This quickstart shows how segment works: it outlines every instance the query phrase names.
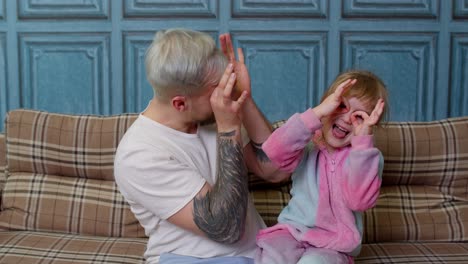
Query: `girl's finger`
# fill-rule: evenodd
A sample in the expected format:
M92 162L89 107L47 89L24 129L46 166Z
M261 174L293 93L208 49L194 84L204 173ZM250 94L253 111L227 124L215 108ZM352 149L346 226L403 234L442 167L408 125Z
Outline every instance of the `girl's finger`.
M336 95L340 96L346 92L346 90L347 90L354 85L357 81L356 79L347 79L347 80L340 84L335 91Z
M370 117L369 116L366 112L362 111L355 111L355 112L351 114L351 120L353 124L354 125L356 126L361 124L366 120Z
M382 99L379 99L379 100L371 114L372 118L378 121L383 112L385 103L384 102Z
M240 63L244 64L244 56L243 52L241 48L237 48L238 55L239 61Z
M236 79L236 75L235 73L231 73L228 81L224 89L223 94L224 98L229 100L231 99L231 95L234 85Z

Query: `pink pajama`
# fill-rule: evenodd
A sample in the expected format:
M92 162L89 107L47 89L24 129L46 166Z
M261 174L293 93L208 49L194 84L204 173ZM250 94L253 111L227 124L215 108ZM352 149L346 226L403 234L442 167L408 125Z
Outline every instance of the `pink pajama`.
M326 248L317 248L312 246L306 242L301 242L296 240L287 229L278 229L274 231L257 236L257 243L258 247L255 256L255 264L326 264L330 263L337 264L344 264L353 263L352 257L342 253Z

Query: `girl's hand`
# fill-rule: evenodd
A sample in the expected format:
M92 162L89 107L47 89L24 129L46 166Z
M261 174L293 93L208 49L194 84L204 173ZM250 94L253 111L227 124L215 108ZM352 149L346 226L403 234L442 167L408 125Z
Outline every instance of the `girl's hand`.
M334 92L335 93L330 94L320 105L316 106L313 110L319 119L332 113L343 104L344 104L343 102L342 95L358 81L355 79L348 79L339 85ZM344 112L347 110L347 106L346 108L345 104L341 111Z
M381 99L379 99L375 107L370 115L363 111L355 111L351 116L351 121L353 125L354 129L354 135L371 135L373 131L372 130L374 125L378 123L383 112L385 105L384 101Z
M233 65L229 64L226 69L218 85L214 90L210 98L210 102L215 116L217 125L218 127L218 131L230 131L240 126L241 122L240 117L240 110L242 105L248 96L248 92L243 91L237 100L232 99L232 94L234 85L236 81L236 75L233 71Z

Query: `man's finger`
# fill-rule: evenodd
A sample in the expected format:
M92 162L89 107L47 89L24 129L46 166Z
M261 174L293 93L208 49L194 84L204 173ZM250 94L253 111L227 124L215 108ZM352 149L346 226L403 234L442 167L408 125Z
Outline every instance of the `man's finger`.
M241 48L237 48L238 55L239 61L240 63L244 64L244 56L243 52Z
M236 78L236 74L235 73L231 73L227 83L224 89L223 94L223 95L225 99L229 99L231 98L231 94L233 89Z
M226 34L226 45L228 54L228 58L231 62L235 61L235 56L232 43L231 38L229 34Z
M248 92L247 91L243 91L241 95L236 102L240 105L242 105L244 103L248 96Z
M230 63L229 63L225 70L225 71L222 76L219 82L218 87L219 87L224 90L224 88L226 85L233 70L233 65Z

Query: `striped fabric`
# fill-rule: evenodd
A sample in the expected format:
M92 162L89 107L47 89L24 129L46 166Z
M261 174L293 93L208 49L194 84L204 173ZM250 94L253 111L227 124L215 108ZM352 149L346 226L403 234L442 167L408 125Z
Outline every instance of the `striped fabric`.
M116 237L145 237L144 231L130 209L123 197L117 189L115 182L80 178L64 177L40 174L26 173L13 173L8 176L4 191L3 204L3 210L0 214L0 228L11 230L48 231L75 234Z
M48 264L66 264L89 263L100 264L104 263L109 264L143 264L144 260L143 256L146 246L147 240L140 238L120 238L98 237L35 232L20 231L22 232L0 232L0 263L11 264L31 264L35 263Z
M28 110L15 110L8 113L5 124L7 141L7 157L10 172L26 172L104 180L113 180L113 161L116 148L126 130L136 118L136 114L109 116L64 115Z
M385 160L383 179L383 186L376 207L366 212L365 217L365 229L364 242L409 241L451 241L455 242L468 241L468 117L461 117L431 122L413 122L391 123L386 127L376 131L376 145L383 153Z
M145 237L144 231L130 210L123 197L117 189L113 176L113 161L116 148L125 131L137 116L135 115L123 115L106 117L62 115L28 110L16 110L9 113L6 120L7 156L9 172L3 192L2 211L0 215L0 228L12 230L45 231L61 232L71 234L93 235L115 237Z
M5 127L8 168L7 178L2 172L6 170L4 153L0 151L0 187L4 184L0 217L0 230L12 230L0 232L0 263L141 263L146 241L143 230L118 191L113 180L113 162L115 150L121 137L137 116L136 114L103 117L62 115L28 110L19 110L8 113ZM468 255L467 243L459 243L468 241L468 116L431 122L412 122L390 123L383 129L378 129L375 134L376 144L385 156L383 184L376 207L364 213L364 246L356 263L467 263ZM289 202L291 182L267 183L252 174L249 182L252 197L259 212L269 227L276 223L279 212ZM0 149L5 145L5 138L0 134ZM273 127L281 126L285 121L279 121Z
M5 142L5 138L4 134L0 134L0 203L1 205L2 198L2 194L6 180L6 172L5 174L6 166L6 153L5 151L6 147Z
M468 243L445 243L441 242L415 243L406 242L404 243L386 243L364 244L362 248L361 253L355 260L356 264L398 263L404 264L411 263L419 264L432 263L454 263L464 264L468 263Z

